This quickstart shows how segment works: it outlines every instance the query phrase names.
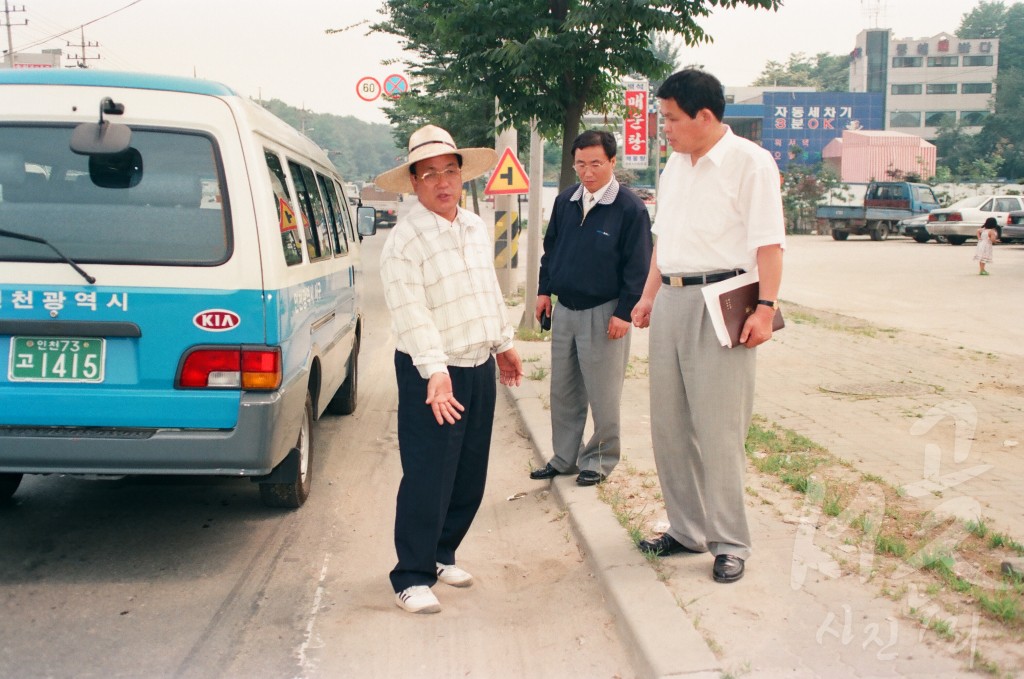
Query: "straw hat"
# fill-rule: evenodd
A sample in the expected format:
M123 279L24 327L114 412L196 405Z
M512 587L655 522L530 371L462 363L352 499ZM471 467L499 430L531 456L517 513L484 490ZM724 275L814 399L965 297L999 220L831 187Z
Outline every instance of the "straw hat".
M401 193L413 193L414 189L410 177L409 167L416 162L443 155L454 154L462 157L462 178L464 182L480 176L493 167L497 161L497 154L493 149L483 148L472 148L458 149L450 134L442 128L432 125L427 125L415 131L410 137L408 145L408 155L407 162L376 177L375 184L384 190Z

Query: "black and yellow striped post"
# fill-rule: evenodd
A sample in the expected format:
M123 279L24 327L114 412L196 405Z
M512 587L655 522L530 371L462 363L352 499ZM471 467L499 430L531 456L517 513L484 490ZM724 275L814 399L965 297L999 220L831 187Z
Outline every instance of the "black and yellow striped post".
M496 269L518 268L518 248L520 229L519 211L495 211L495 254L494 263Z

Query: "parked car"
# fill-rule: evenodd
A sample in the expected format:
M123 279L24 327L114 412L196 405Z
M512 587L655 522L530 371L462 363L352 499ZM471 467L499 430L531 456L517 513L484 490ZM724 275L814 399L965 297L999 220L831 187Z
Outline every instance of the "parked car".
M1010 213L1007 220L1007 224L1001 229L1001 239L1003 243L1024 242L1024 211L1016 211Z
M989 217L995 217L1001 237L1001 229L1007 222L1007 218L1010 212L1024 210L1024 202L1020 196L1003 196L983 195L963 199L946 208L942 208L930 211L928 229L933 235L946 237L951 245L961 245L969 238L976 238L977 231Z
M904 236L914 239L917 243L926 243L935 238L938 242L944 242L945 238L940 236L936 236L928 230L929 214L921 214L910 218L904 219L898 222L899 233Z

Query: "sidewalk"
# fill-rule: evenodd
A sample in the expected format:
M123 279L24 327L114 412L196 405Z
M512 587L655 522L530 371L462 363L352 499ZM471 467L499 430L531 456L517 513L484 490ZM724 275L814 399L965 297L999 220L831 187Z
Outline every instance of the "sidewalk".
M991 623L941 606L912 572L899 578L876 576L870 551L862 552L846 533L824 530L827 517L748 465L748 513L755 546L743 581L728 586L712 582L709 555L662 558L660 579L593 488L578 488L570 475L547 482L567 510L596 574L601 579L625 639L636 650L638 671L642 677L886 677L977 677L970 669L974 650L1006 672L1024 669L1024 652ZM1024 372L1024 357L982 354L906 331L877 331L857 320L787 304L787 327L759 352L755 414L809 438L851 464L855 472L877 476L893 486L907 488L926 506L969 516L982 515L990 528L1024 540L1024 447L1014 443L1024 438L1024 387L1017 381ZM623 459L607 484L628 480L633 503L647 513L655 530L665 521L650 443L646 331L632 330L631 362L622 400ZM547 374L509 392L535 445L538 466L551 458ZM549 370L550 345L542 342L518 342L527 378ZM944 639L918 620L952 623L953 633Z

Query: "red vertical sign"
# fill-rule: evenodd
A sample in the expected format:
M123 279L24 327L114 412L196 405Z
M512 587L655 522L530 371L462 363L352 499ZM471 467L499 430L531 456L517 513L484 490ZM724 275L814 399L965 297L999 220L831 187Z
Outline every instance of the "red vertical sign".
M624 120L624 153L623 164L624 168L639 169L646 168L648 164L648 145L649 141L648 122L648 85L646 81L626 81L625 86L625 102L626 114Z

